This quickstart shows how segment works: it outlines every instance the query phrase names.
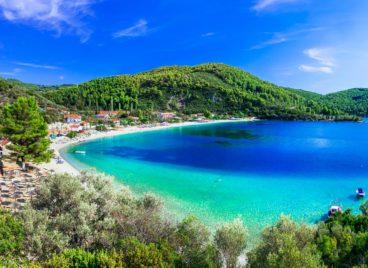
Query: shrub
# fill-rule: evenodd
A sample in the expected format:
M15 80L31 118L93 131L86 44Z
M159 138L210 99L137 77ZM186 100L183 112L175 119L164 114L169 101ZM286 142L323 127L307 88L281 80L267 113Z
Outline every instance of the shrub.
M113 189L109 178L91 173L84 173L78 177L74 177L69 175L56 175L45 178L40 187L37 197L31 202L31 206L23 210L21 214L24 223L26 234L25 240L27 253L35 258L43 259L49 257L53 253L58 253L63 251L68 248L73 248L80 247L85 249L102 247L111 248L114 243L114 220L112 217L112 212L117 209L117 200L116 193Z
M215 238L215 245L218 251L218 256L219 262L224 262L227 268L231 268L232 267L236 267L238 258L245 249L246 247L246 241L247 231L245 228L241 219L235 219L233 222L225 224L216 231Z
M161 201L151 194L138 198L134 197L128 189L124 188L120 193L114 190L110 177L86 172L77 177L66 175L55 175L45 178L41 184L37 196L28 207L23 210L20 215L24 224L25 234L25 252L33 258L42 260L50 257L54 253L60 253L70 248L80 248L86 250L112 250L120 240L133 236L145 243L159 243L169 238L174 231L174 227L167 221L161 218Z
M333 217L318 225L316 241L318 248L322 255L323 260L326 265L333 267L362 267L367 264L368 256L368 217L363 210L364 215L355 215L351 213L351 210L346 210L345 212L337 214Z
M124 262L128 267L172 267L174 263L167 263L162 253L155 244L151 243L147 245L140 242L135 238L131 237L121 241L120 246L119 246L122 251Z
M249 261L248 266L253 268L284 267L306 268L309 267L322 267L322 261L314 243L315 232L316 231L304 225L298 225L289 219L288 217L282 216L276 225L266 228L262 234L260 243L248 255Z
M80 268L98 268L103 267L114 268L127 267L123 262L123 256L115 251L107 252L103 251L95 252L88 252L84 250L80 249L71 249L67 250L60 254L56 254L50 259L42 263L42 267L59 268L77 267Z
M96 128L97 132L98 131L104 132L102 131L107 131L107 129L105 125L97 125Z
M77 132L73 131L70 131L67 135L68 138L72 139L76 137L77 136Z
M196 217L192 216L187 216L183 221L178 224L177 229L175 234L177 243L178 251L181 253L183 265L190 267L210 267L214 266L215 258L215 254L214 249L211 244L210 237L210 233L204 224L199 221Z
M7 256L19 254L23 246L24 235L24 231L23 226L21 221L8 212L2 211L1 209L0 214L0 256Z

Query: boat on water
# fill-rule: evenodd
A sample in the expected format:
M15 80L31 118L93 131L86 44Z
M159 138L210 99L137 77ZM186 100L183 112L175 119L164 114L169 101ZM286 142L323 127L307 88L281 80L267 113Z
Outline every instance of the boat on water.
M334 206L331 206L328 212L328 216L331 217L337 213L341 213L342 212L342 208L341 207L337 205L332 205Z
M356 194L358 198L362 198L365 197L365 190L364 192L363 188L359 188L356 190Z
M76 152L75 150L75 154L81 154L85 155L86 153L86 151L81 151L77 150Z

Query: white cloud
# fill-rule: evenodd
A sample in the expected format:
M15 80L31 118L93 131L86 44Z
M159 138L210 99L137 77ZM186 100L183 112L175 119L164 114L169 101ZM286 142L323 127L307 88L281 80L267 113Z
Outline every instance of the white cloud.
M0 75L5 76L16 76L19 72L23 71L19 68L15 68L11 71L0 72Z
M306 72L318 73L323 73L330 74L334 73L334 69L336 66L336 61L334 57L333 58L334 50L335 49L329 48L310 48L303 51L303 53L311 59L315 61L319 64L319 66L311 65L307 65L303 64L299 66L299 70Z
M277 5L292 3L299 1L297 0L259 0L254 4L253 9L257 11L262 11L269 8L279 6Z
M134 25L125 29L123 29L112 34L114 38L133 37L138 37L146 35L148 30L148 23L146 20L142 19L141 19Z
M303 35L314 32L323 30L325 28L319 27L312 27L310 28L303 28L286 32L278 32L272 33L272 37L271 38L252 47L251 49L261 49L266 47L283 43L294 40L298 38Z
M323 65L329 66L331 67L335 66L335 59L332 57L331 52L332 54L331 49L312 48L305 50L304 51L305 56L306 55L312 59L316 60L319 62Z
M289 40L288 36L285 35L280 33L275 33L273 37L272 38L261 43L252 47L251 49L261 49L269 46L283 43L288 41Z
M76 35L80 36L82 43L89 39L91 32L81 21L82 18L91 14L90 6L98 0L0 0L0 11L3 17L7 20L15 23L17 22L43 29L50 29L60 35L64 33L76 34Z
M327 66L316 66L304 65L300 65L299 68L300 71L308 72L313 73L321 73L332 74L333 72L332 68Z
M25 62L14 62L14 64L21 66L29 67L33 68L37 68L53 70L59 69L59 67L50 65L41 64L37 64Z
M215 35L215 33L213 32L208 32L203 34L202 33L202 37L210 37Z

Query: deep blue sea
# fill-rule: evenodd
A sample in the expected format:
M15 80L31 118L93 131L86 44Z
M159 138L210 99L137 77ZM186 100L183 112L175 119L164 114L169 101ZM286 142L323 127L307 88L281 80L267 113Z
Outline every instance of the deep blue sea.
M258 121L256 122L236 122L200 125L125 135L97 140L65 149L64 156L79 168L94 167L98 170L115 176L117 181L129 185L136 193L154 192L163 198L169 211L178 218L188 214L195 214L209 225L214 227L222 222L238 217L242 217L249 230L251 237L255 237L265 226L275 222L283 212L299 222L314 223L322 219L332 204L340 204L344 209L351 208L357 213L361 201L356 200L355 191L358 186L368 189L368 122L358 123ZM86 155L75 154L74 150L86 150Z

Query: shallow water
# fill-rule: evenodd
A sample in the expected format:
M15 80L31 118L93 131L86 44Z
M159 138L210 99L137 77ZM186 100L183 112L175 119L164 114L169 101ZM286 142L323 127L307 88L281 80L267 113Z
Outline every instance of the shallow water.
M352 208L357 212L361 201L357 201L354 194L357 187L368 188L368 123L295 122L259 121L201 125L125 135L83 143L65 150L64 156L79 168L94 167L98 170L115 176L117 180L126 184L139 193L150 191L158 194L163 197L167 206L176 216L181 217L189 213L194 214L213 227L222 222L238 216L242 217L249 230L251 238L255 238L261 229L277 220L282 213L291 215L295 220L313 224L323 217L331 204L339 204L346 208ZM87 155L74 154L74 150L85 150Z

